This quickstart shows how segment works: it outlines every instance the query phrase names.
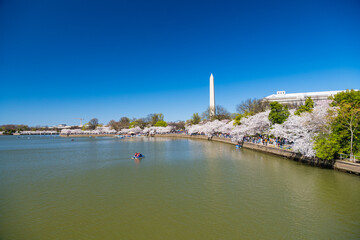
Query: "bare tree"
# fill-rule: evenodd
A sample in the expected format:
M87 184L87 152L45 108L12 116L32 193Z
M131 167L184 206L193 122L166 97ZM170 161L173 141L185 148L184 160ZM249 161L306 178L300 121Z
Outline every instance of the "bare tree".
M114 120L110 120L112 121L109 121L108 126L112 127L110 128L117 130L115 131L119 131L118 124L119 123Z
M154 114L149 114L147 117L147 121L151 123L152 127L153 126L159 121L164 121L164 115L161 113L152 113Z
M99 123L98 119L96 118L94 118L90 120L89 123L89 129L94 130L97 126Z
M208 109L202 113L201 116L203 120L218 120L231 119L231 113L225 108L219 105L216 105L215 110L215 115L210 118L210 107L206 108Z
M168 122L168 126L172 126L177 130L185 130L185 122L183 121L178 121L174 122Z
M118 124L118 128L120 129L129 128L130 123L130 119L127 117L123 117L119 120Z
M265 111L266 110L269 108L269 102L265 101L262 99L250 99L250 98L243 101L239 104L237 105L236 109L238 113L242 114L247 113L254 114Z

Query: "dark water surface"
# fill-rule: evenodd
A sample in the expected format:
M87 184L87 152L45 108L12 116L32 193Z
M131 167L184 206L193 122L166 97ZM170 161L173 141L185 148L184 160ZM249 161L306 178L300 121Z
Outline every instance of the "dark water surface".
M29 137L0 136L0 240L17 239L35 240L68 239L335 239L360 239L360 177L339 172L306 166L286 159L249 150L236 150L234 146L215 142L139 137L125 140L110 138L75 138L74 142L70 138L50 137ZM139 163L129 158L134 152L142 152L146 157Z

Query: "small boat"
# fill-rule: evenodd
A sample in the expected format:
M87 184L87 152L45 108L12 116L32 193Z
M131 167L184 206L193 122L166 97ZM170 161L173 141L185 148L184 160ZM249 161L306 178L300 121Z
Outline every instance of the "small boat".
M141 155L137 157L133 156L132 159L141 159L145 157L144 155Z

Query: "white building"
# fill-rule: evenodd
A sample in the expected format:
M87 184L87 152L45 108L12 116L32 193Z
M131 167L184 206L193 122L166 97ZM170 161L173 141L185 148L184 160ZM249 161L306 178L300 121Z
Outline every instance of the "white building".
M60 124L56 126L49 127L49 129L55 129L53 128L62 129L69 129L73 127L71 126L69 126L65 124ZM77 127L76 125L75 127Z
M345 90L341 90L337 91L327 91L317 92L297 93L288 93L288 94L284 91L277 91L277 93L266 97L263 99L266 101L272 102L276 101L283 104L296 104L300 105L305 103L306 98L311 97L315 103L321 101L327 100L330 96L333 96L340 92L342 92Z

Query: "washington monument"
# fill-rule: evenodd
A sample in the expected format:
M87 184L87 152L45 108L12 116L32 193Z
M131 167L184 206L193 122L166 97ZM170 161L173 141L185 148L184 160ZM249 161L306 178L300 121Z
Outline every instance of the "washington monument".
M215 108L215 100L214 83L214 79L213 74L211 74L210 79L210 105L209 109L210 113L209 112L210 118L210 119L214 116L215 116L216 111Z

